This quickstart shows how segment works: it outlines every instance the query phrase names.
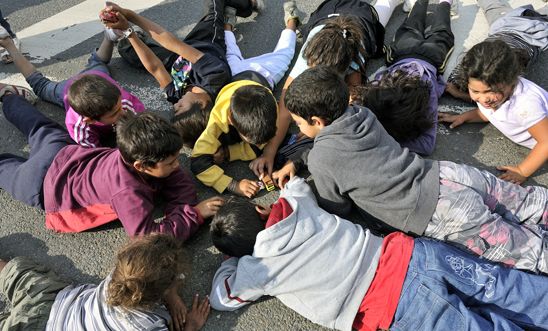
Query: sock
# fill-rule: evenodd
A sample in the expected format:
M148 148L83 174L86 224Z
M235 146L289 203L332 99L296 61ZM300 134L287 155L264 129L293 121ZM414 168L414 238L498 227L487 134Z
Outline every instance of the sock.
M399 3L399 0L377 0L374 6L374 7L378 14L379 22L384 26L382 27L386 27L387 23L389 20L395 8Z

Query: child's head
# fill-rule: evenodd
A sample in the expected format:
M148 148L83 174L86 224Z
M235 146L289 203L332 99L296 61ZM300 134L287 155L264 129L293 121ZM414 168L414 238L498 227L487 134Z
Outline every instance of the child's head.
M107 303L112 306L118 306L124 308L148 308L160 303L166 290L176 282L183 271L183 252L179 243L173 236L164 234L151 234L133 240L118 252L115 268L112 273L112 277L107 289Z
M365 86L356 87L353 93L353 103L367 107L373 112L386 130L396 141L402 142L414 139L418 137L433 126L433 119L429 111L429 98L430 96L428 84L416 75L408 75L405 71L398 70L384 75L379 79L371 82Z
M105 124L112 124L116 123L122 113L121 97L121 93L117 86L101 76L89 74L85 74L74 80L68 90L67 98L71 107L88 122L92 122L96 121Z
M327 20L325 26L307 42L303 55L307 62L308 66L325 65L333 68L342 75L346 73L352 61L356 61L361 67L360 54L365 60L366 56L366 52L363 45L363 41L364 37L358 19L353 16L340 16ZM360 68L360 71L365 74L365 68Z
M185 146L193 148L195 143L206 128L209 117L211 111L211 107L203 108L197 103L193 103L188 109L176 108L175 113L171 121L173 125L179 133Z
M256 240L257 234L264 229L265 225L256 209L256 206L251 202L245 199L239 198L230 198L219 210L213 219L210 225L210 231L213 243L218 250L224 254L235 257L240 257L252 254Z
M154 177L162 178L168 176L180 166L178 160L179 152L182 147L182 140L177 131L172 125L158 115L151 112L147 112L136 115L132 113L128 112L121 117L118 123L116 133L117 144L121 154L125 162L132 165L136 170Z
M231 97L230 106L230 122L238 132L243 140L251 144L258 145L266 143L275 136L276 131L277 113L277 104L275 99L270 90L263 86L259 85L248 85L238 88Z
M349 90L342 76L326 66L317 66L308 69L292 81L285 94L284 102L292 117L295 121L302 133L311 138L315 137L321 128L330 124L344 113L348 106L349 98Z
M465 56L462 62L463 75L467 81L471 99L487 108L496 109L509 98L523 68L517 55L507 44L499 40L493 40L480 43L471 48Z

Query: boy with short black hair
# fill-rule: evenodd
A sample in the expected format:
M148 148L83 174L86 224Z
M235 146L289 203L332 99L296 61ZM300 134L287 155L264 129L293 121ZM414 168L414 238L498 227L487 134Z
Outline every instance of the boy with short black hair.
M6 89L0 83L1 99L6 119L16 126L28 139L31 151L28 159L9 154L0 154L0 188L10 193L14 198L32 206L46 209L46 227L61 232L78 232L88 230L119 219L127 233L132 236L156 232L171 233L180 239L185 240L196 231L206 218L212 216L223 202L218 196L198 203L192 179L179 167L178 155L182 145L180 136L172 126L156 114L144 113L136 115L127 112L120 121L117 131L117 139L121 149L105 148L87 148L71 144L67 132L55 122L47 118L29 103L17 94L18 90ZM153 212L159 196L165 203L163 220L155 220Z
M66 109L65 124L71 138L77 143L85 147L99 147L115 136L115 125L120 116L125 112L140 113L145 111L145 107L138 98L121 87L110 75L108 64L112 56L114 42L110 38L106 30L101 45L91 54L85 69L77 75L67 80L56 82L46 77L31 64L20 52L10 37L0 38L0 46L4 47L10 53L17 68L23 75L38 97Z
M245 79L236 81L227 85L220 91L210 115L206 129L197 140L191 155L191 169L200 181L206 185L212 187L220 193L228 189L231 192L243 196L252 197L261 189L255 180L244 179L237 181L225 174L219 164L225 161L243 160L248 161L257 158L265 144L276 135L277 103L269 88L254 81Z
M519 268L548 274L548 238L545 233L548 211L548 189L538 186L523 187L503 181L486 171L452 162L423 159L398 144L385 130L370 109L352 105L341 112L342 105L347 106L348 89L340 75L325 67L316 67L302 73L287 90L285 102L294 120L305 135L315 139L313 147L303 160L312 174L319 196L320 205L328 211L341 215L348 215L354 207L367 222L372 231L387 232L399 230L409 234L426 236L449 242L469 250L487 259ZM273 176L281 185L286 177L294 175L296 168L291 161Z
M254 206L250 201L227 202L215 216L210 226L213 243L220 252L228 255L215 274L209 299L213 309L225 311L236 310L266 295L276 297L285 305L313 322L328 328L343 330L485 330L500 327L506 329L548 328L548 313L544 307L548 304L548 283L544 277L506 268L474 256L444 243L423 238L414 239L400 232L393 233L383 238L373 235L370 231L327 212L319 207L311 190L302 178L294 177L287 184L271 210Z

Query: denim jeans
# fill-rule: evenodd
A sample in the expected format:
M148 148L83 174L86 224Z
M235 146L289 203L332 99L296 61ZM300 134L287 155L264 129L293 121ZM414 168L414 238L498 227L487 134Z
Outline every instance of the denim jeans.
M415 239L415 245L391 330L501 330L548 329L548 278L508 268L485 260L444 243L424 238Z
M45 116L21 96L13 95L8 95L3 98L2 108L6 119L27 137L31 151L28 159L8 153L0 154L0 188L11 194L16 199L34 207L44 208L42 187L43 181L50 166L59 151L72 142L70 137L66 130L57 123Z
M46 77L39 71L36 71L26 78L26 79L36 95L43 100L57 105L64 108L64 90L67 83L75 77L59 82L53 81ZM106 63L97 56L96 51L94 51L90 56L87 64L84 70L81 71L78 75L87 71L94 70L100 71L110 75L110 71Z

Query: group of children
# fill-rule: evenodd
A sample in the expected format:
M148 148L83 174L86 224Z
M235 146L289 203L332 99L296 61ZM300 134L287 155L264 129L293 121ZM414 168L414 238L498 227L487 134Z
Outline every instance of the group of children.
M0 84L0 98L5 118L26 135L32 150L28 159L9 154L0 154L0 187L17 199L46 211L46 227L61 232L81 232L118 219L133 241L119 252L115 269L100 285L68 286L49 271L21 257L0 264L0 290L15 304L10 316L0 319L0 325L54 329L166 329L169 323L177 330L196 330L206 322L210 303L215 310L234 310L265 295L276 296L287 306L319 325L344 330L548 329L548 190L544 187L519 185L548 160L548 92L519 74L548 47L548 19L528 6L512 10L498 0L479 0L491 26L489 38L468 51L446 85L441 76L455 43L450 24L452 0L441 0L429 14L427 0L404 4L411 11L389 45L384 46L384 29L398 1L379 0L372 6L360 0L325 0L303 25L294 0L284 2L285 27L273 52L247 59L239 51L233 31L237 19L264 8L259 0L207 0L205 16L182 41L156 23L132 11L111 3L99 14L107 29L100 47L93 52L84 71L66 81L54 82L44 76L20 53L8 32L0 29L0 46L4 48L39 98L66 108L66 130L31 106L36 99L32 92L20 86ZM455 126L465 122L490 121L514 142L532 149L521 165L501 167L501 177L463 164L422 158L434 151L438 118ZM210 232L214 246L227 257L214 277L210 299L195 300L189 313L177 293L182 276L180 242L191 236L211 216ZM127 63L143 66L157 81L167 100L175 106L171 123L148 111L136 96L120 87L110 76L108 65L116 41ZM254 179L236 180L224 173L222 163L235 160L251 161L249 166L258 177L271 177L282 190L279 200L270 207L257 206L243 197L255 197L262 185ZM199 202L191 178L179 165L178 156L183 144L192 148L190 169L202 183L221 193L230 192L242 197L215 197ZM444 92L476 102L478 109L459 115L438 114L438 99ZM305 41L277 103L272 91L287 72L295 51L297 27ZM370 59L386 54L388 66L368 82L364 71ZM305 166L312 175L317 194L296 173ZM163 200L164 218L153 219L158 197ZM366 228L343 219L356 211ZM291 118L301 131L299 135L287 135ZM31 305L37 309L23 312L23 305Z

